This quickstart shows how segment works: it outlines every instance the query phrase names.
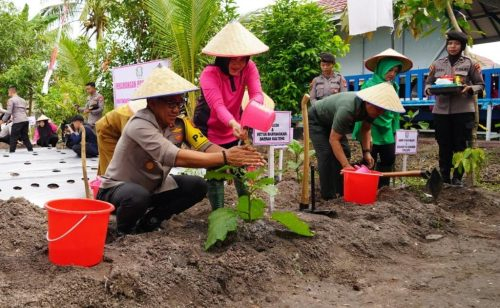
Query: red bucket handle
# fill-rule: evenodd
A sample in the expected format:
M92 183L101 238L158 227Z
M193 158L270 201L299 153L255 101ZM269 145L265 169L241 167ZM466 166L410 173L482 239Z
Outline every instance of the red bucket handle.
M62 239L68 235L78 227L88 216L89 215L85 215L74 225L63 234L60 236L56 238L52 239L49 238L49 234L47 230L46 237L47 241L50 242L54 242Z

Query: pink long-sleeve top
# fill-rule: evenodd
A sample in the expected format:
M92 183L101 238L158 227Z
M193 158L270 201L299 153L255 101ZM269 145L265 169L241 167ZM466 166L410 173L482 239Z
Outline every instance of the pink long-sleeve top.
M40 137L38 130L39 129L35 129L34 132L33 139L33 143L36 143ZM56 124L49 122L48 125L50 125L51 128L53 133L56 133L58 129L58 126Z
M238 139L234 137L232 128L229 126L229 122L234 119L239 123L241 115L241 104L245 89L247 86L250 100L253 100L263 104L263 95L260 80L259 72L254 62L250 60L239 76L233 76L234 82L234 90L231 85L230 76L226 75L216 66L211 65L206 67L203 71L200 78L200 85L205 99L211 111L209 119L207 123L208 131L208 139L213 143L221 145L229 143Z

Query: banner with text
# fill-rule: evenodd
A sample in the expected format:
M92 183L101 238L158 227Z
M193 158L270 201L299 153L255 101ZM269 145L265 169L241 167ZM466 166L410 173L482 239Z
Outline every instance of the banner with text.
M417 147L418 131L416 130L400 130L396 131L396 149L395 153L398 154L416 154L417 152Z
M263 132L258 130L254 130L253 135L253 145L266 145L268 146L283 145L289 144L291 140L291 111L276 111L276 117L271 129L267 132Z
M112 69L113 88L114 106L115 108L128 102L138 87L142 84L144 80L152 71L155 68L160 64L167 67L170 67L170 60L155 60L153 61L130 65L119 67Z

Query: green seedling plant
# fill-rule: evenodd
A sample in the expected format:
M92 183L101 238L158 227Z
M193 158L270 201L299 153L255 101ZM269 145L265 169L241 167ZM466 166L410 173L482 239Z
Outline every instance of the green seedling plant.
M415 111L409 110L407 113L402 116L403 122L403 128L406 129L416 129L413 125L417 125L418 128L423 129L428 129L430 125L429 124L428 122L423 121L419 121L416 123L414 123L415 119L419 113L420 111L421 110L417 110Z
M296 176L296 180L299 184L303 175L302 168L304 160L304 148L303 144L298 141L294 139L289 143L287 150L293 155L293 160L287 160L287 169L295 172ZM315 156L315 151L310 149L309 154L310 159Z
M208 216L208 233L204 248L207 250L219 241L224 241L229 233L237 231L238 226L242 223L251 223L265 218L266 202L255 194L261 190L271 196L278 194L273 179L265 176L265 169L261 168L251 171L247 171L228 166L225 166L214 171L208 171L204 177L209 180L234 180L237 173L245 185L247 190L247 194L239 197L236 208L223 207L215 210ZM310 237L314 235L311 231L308 224L299 218L295 213L288 211L274 211L271 215L270 219L283 225L290 231L299 235Z
M473 182L479 180L480 175L480 171L485 167L486 163L486 155L483 149L477 148L467 148L462 152L458 152L454 154L452 162L454 167L461 173L465 173L469 175L475 175L472 178Z

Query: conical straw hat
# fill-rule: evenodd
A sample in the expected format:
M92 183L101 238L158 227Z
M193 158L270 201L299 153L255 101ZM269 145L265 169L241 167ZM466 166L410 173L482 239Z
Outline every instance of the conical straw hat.
M272 110L274 110L275 104L273 100L265 93L263 91L264 100L263 105L268 108ZM248 92L249 91L245 90L244 95L242 101L242 109L244 110L248 104L249 102L249 97Z
M238 22L235 21L228 24L214 36L202 50L203 53L211 56L228 57L250 56L262 53L268 51L269 47L262 42L253 34Z
M378 63L381 59L391 57L389 58L394 58L399 60L403 63L401 72L404 72L409 70L412 68L413 64L411 60L402 54L394 50L395 49L388 48L382 52L369 58L365 61L365 67L372 72L375 71L376 67Z
M49 118L42 114L36 121L38 122L39 121L49 120Z
M395 91L393 85L387 82L383 82L383 83L361 90L357 92L357 96L362 100L386 110L402 113L404 113L405 109L401 103L399 98Z
M160 65L151 72L151 73L136 91L133 96L132 100L171 95L183 94L187 92L198 90L198 88L190 82L178 75L174 72L166 67Z

